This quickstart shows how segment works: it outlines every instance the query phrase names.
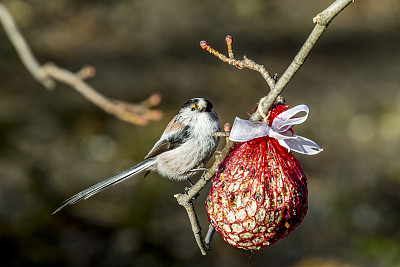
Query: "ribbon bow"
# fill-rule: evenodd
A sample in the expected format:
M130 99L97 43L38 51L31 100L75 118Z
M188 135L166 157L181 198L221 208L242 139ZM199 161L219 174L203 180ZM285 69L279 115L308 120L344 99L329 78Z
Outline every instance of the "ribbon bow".
M292 150L296 152L308 155L314 155L324 150L318 146L315 142L304 137L293 134L289 129L294 125L303 123L308 118L309 108L305 105L298 105L277 115L270 126L266 123L258 121L254 121L244 120L236 117L230 133L229 140L236 142L242 142L249 141L256 138L267 136L277 139L280 145L286 148L290 151ZM299 112L305 112L306 115L296 118L292 117Z

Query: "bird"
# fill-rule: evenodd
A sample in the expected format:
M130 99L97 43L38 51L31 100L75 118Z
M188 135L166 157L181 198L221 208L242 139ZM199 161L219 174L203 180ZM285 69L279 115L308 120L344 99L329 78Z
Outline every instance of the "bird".
M186 102L166 127L160 138L146 156L143 161L132 167L100 182L76 194L63 202L60 207L53 212L53 215L67 206L88 198L111 186L144 172L145 176L152 171L157 171L160 175L172 180L180 181L187 180L197 172L205 169L204 166L213 155L219 143L219 138L213 134L219 132L220 128L219 120L211 102L204 98L193 98Z

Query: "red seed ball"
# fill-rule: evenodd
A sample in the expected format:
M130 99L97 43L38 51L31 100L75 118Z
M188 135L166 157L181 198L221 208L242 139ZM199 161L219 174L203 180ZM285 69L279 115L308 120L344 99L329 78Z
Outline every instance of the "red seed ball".
M248 250L257 250L273 244L287 235L300 224L307 212L307 180L298 161L288 150L280 145L277 140L269 137L262 137L246 142L237 143L227 157L220 164L211 189L207 197L206 206L209 221L227 242L236 247ZM286 110L288 106L280 105L270 112L269 123L273 120L276 115Z

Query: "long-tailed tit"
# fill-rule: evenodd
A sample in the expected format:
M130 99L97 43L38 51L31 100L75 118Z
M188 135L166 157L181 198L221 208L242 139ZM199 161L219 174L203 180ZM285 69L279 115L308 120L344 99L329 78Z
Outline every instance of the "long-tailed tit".
M212 134L220 130L218 117L212 106L211 102L203 98L193 98L184 104L176 116L172 119L159 139L142 162L116 175L94 185L80 192L63 202L62 204L53 214L59 211L68 205L90 197L108 187L116 184L134 176L142 172L156 171L167 178L180 181L187 179L196 173L196 170L202 169L215 151L218 144L219 138Z

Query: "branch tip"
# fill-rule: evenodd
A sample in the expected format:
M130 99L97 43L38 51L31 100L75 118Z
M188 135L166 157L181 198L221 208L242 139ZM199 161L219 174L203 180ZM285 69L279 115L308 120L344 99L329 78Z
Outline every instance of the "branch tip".
M210 46L207 41L204 40L200 42L200 45L202 49L206 50L210 48Z
M318 15L313 18L313 23L319 23L321 19L321 15L320 14L316 14Z
M144 101L141 104L147 107L153 107L159 105L161 102L162 98L161 94L157 93L154 93Z
M225 39L225 40L227 44L227 45L231 45L233 42L233 37L231 35L227 35Z
M228 55L230 60L234 60L235 58L232 47L233 39L233 37L229 35L227 35L225 39L227 45L228 51ZM238 65L237 67L239 68Z
M224 131L227 132L231 131L231 125L229 123L225 123L224 126Z
M93 78L96 74L96 70L95 67L88 65L84 65L81 70L76 73L76 74L80 79L84 80L89 78Z
M158 121L162 119L163 115L163 112L161 110L157 109L153 110L149 110L147 116L150 120Z

